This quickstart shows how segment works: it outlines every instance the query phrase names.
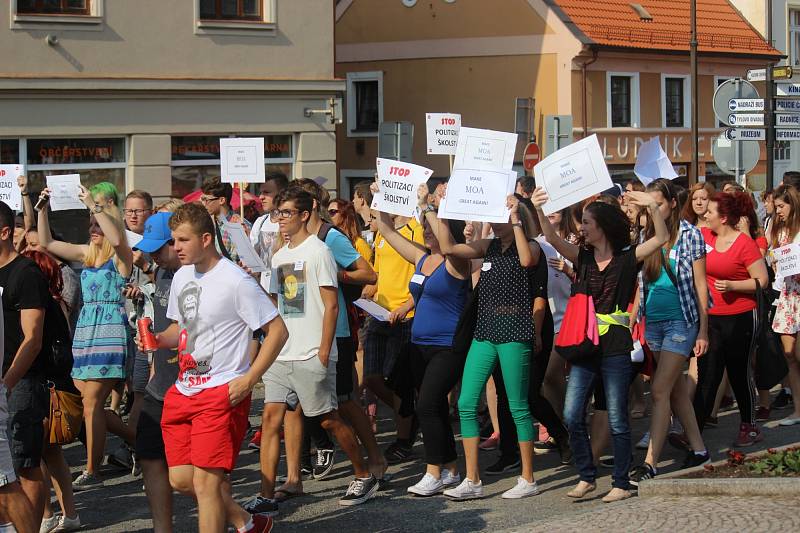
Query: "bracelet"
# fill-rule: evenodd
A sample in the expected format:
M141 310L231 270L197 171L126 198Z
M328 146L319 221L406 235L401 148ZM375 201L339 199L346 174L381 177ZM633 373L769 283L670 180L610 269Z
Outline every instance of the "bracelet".
M521 221L519 221L517 222L511 223L512 226L515 227L523 228L523 225Z
M429 204L422 210L422 216L424 217L427 213L432 212L436 212L436 208L433 205Z

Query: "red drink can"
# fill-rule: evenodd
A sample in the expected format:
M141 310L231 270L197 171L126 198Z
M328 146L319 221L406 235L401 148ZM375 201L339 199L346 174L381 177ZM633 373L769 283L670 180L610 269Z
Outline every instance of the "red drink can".
M137 326L139 337L145 352L155 352L158 348L157 341L152 329L152 320L147 317L137 319Z

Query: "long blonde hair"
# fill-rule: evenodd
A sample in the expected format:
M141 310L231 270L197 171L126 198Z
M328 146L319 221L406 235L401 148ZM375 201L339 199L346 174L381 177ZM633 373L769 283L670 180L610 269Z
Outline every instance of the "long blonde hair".
M90 240L88 244L88 250L83 261L85 266L95 268L101 266L109 260L115 257L116 252L105 235L101 245L97 245ZM121 238L125 238L125 227L119 209L115 204L109 205L99 202L103 207L103 212L111 218L120 234Z

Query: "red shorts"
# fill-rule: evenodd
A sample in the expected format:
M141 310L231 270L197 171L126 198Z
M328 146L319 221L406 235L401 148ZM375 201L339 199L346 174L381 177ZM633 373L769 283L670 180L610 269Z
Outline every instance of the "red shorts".
M250 396L235 406L230 405L227 384L206 389L193 396L184 396L173 385L165 396L161 425L168 466L192 465L203 468L221 468L229 472L233 468L249 424L248 418L251 400Z

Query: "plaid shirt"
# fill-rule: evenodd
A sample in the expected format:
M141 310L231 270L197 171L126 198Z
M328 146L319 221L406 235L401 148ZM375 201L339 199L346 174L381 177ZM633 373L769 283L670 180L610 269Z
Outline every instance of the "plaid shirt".
M700 230L696 227L681 219L677 244L677 253L675 273L680 304L682 312L687 323L692 324L699 322L698 304L695 291L694 281L693 262L706 256L706 244ZM639 294L640 298L639 319L645 312L645 296L643 278L640 272ZM711 299L709 295L709 308L711 305Z
M215 217L215 222L218 229L218 234L215 238L216 248L221 255L222 253L220 246L224 246L230 258L233 262L238 263L240 259L235 246L231 238L229 233L222 224L223 219L230 223L239 223L243 225L245 232L248 236L252 227L251 223L245 219L243 219L232 211L229 211L226 217L221 215ZM219 236L221 236L222 243L219 242Z

